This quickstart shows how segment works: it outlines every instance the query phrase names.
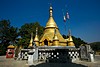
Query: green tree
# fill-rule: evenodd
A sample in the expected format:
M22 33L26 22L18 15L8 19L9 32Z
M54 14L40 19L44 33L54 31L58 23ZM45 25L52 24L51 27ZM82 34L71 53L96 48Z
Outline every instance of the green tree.
M0 23L0 50L5 50L4 53L6 50L7 46L11 44L15 44L16 39L18 35L17 32L17 28L14 27L10 25L10 21L8 20L1 20Z
M86 42L79 38L77 38L73 36L72 35L73 41L74 42L76 47L78 48L81 44L88 44Z
M30 39L31 35L32 32L33 34L33 39L35 37L36 31L36 27L38 27L38 36L39 36L43 33L44 27L42 26L37 22L33 23L27 23L22 26L21 27L19 30L19 34L22 38L22 42L24 46L28 46L29 44Z
M92 42L94 43L90 43L91 48L95 51L100 51L100 42Z
M73 36L72 37L73 41L75 45L77 48L82 44L86 44L86 42L79 38L77 38ZM68 36L64 35L62 35L64 39L68 38Z
M68 38L65 36L67 35L62 34L64 35L62 35L64 39Z

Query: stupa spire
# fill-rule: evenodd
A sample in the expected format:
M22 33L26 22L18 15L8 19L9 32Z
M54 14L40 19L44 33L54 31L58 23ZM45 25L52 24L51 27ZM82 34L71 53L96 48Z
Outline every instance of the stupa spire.
M75 46L75 43L74 45L73 40L71 34L71 30L69 28L68 33L68 37L69 35L68 42L68 46Z
M54 33L53 44L54 46L58 46L59 44L59 40L57 35L56 28L54 29Z
M68 33L68 35L71 36L71 30L69 28Z
M51 18L53 14L53 10L51 4L50 7L50 11L49 9L50 15Z
M52 6L50 6L49 13L49 19L46 25L46 28L52 28L50 27L54 28L56 28L54 27L58 28L53 18L53 10Z
M31 33L31 38L30 42L29 47L32 47L33 37L33 33Z
M38 32L38 28L36 28L36 34L34 40L34 41L37 47L38 45L39 47L39 43Z
M38 28L36 28L36 35L38 35Z

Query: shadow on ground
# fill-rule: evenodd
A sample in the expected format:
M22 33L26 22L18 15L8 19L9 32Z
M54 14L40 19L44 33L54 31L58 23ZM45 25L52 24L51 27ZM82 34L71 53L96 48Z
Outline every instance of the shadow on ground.
M88 67L80 64L70 63L40 63L42 64L34 65L28 66L31 67Z

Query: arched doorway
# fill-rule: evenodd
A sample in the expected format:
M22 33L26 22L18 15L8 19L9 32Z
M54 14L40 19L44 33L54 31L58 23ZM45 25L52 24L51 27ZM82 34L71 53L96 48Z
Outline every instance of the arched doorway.
M44 45L48 46L48 42L46 38L44 41Z

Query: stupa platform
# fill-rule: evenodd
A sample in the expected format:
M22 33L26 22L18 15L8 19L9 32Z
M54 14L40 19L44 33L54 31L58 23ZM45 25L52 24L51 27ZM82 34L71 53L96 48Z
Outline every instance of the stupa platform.
M76 49L75 46L38 46L39 49Z

